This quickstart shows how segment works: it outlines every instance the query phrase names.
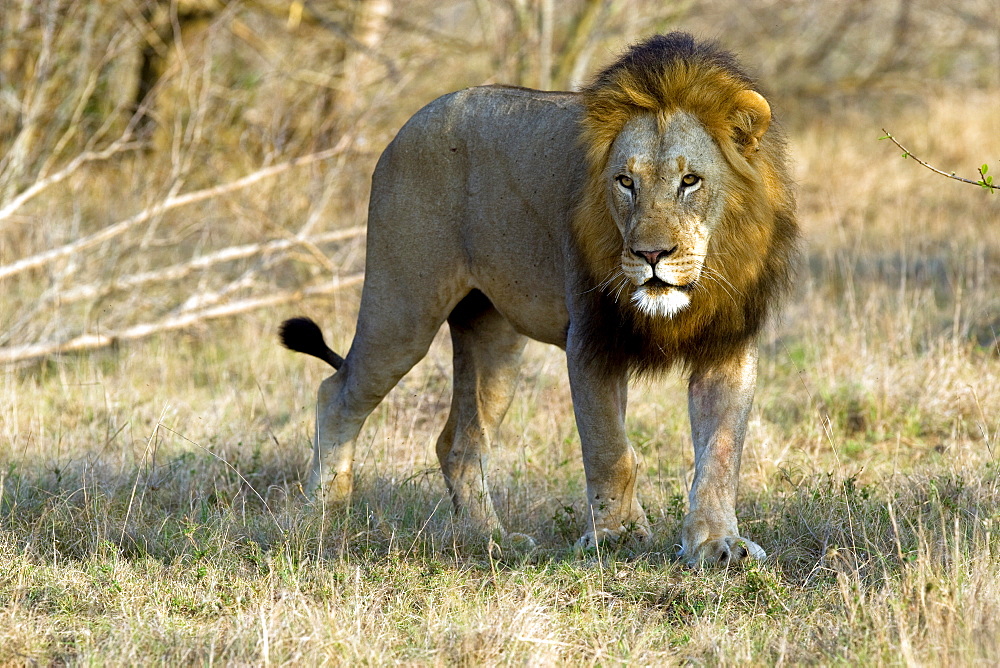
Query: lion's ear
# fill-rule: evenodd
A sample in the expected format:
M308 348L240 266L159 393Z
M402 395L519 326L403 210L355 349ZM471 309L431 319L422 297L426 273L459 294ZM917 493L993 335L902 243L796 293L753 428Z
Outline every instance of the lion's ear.
M756 91L746 89L738 93L735 99L734 116L734 136L745 157L749 157L758 150L760 140L767 130L771 121L771 112L770 107L765 98Z

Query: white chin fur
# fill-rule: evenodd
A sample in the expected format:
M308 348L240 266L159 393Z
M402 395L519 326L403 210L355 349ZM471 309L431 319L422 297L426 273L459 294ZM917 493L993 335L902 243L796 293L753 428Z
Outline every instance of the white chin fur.
M647 315L653 317L664 317L671 318L690 304L690 297L685 293L675 289L664 292L660 291L651 294L645 286L641 286L633 292L631 300L634 306Z

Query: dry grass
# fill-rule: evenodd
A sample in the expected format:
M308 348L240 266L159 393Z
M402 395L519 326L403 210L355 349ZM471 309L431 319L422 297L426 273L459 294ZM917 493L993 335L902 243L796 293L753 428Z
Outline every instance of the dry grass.
M3 369L0 385L0 664L130 664L586 664L765 663L966 664L995 662L1000 653L1000 472L996 457L1000 427L1000 198L931 174L877 139L885 126L923 159L968 175L996 154L1000 117L989 115L995 91L939 94L901 106L861 101L819 114L795 109L789 124L800 184L800 209L807 242L796 293L763 342L760 381L745 450L739 512L743 530L771 554L764 564L705 573L687 570L674 560L691 464L684 384L678 379L633 387L628 430L642 457L641 494L656 531L651 544L579 558L569 549L582 529L583 474L561 352L543 345L528 346L521 386L494 457L498 507L509 528L535 535L541 546L532 554L495 556L456 527L432 448L449 403L450 353L446 332L368 421L359 441L357 492L348 510L327 513L305 505L300 486L308 463L315 388L327 369L279 348L272 336L281 318L303 311L323 322L336 349L346 351L353 329L358 289L100 351ZM333 219L332 228L356 225L365 190L357 181L390 129L383 115L349 159L216 202L197 212L216 227L167 216L151 236L172 244L128 242L149 256L101 250L96 259L140 265L146 256L165 266L230 245L265 240L274 230L296 229L311 215ZM134 156L88 170L1 229L4 260L33 253L133 213L163 191L152 186L163 167L154 156ZM103 317L129 323L183 304L189 288L222 289L249 269L239 264L137 297L117 292L55 313L31 312L32 299L59 288L60 275L100 276L103 266L87 262L21 276L3 285L2 317L34 335L80 331ZM280 266L253 265L259 291L293 286L327 271L313 253L286 256ZM360 241L323 248L344 272L358 268ZM194 143L186 149L222 162L226 154ZM210 169L190 175L186 183L211 186ZM249 158L225 175L226 181L253 170ZM44 210L53 224L37 227Z
M634 387L629 430L645 461L642 490L658 536L648 547L579 560L568 549L581 527L582 475L561 354L542 345L529 348L520 393L504 427L506 447L495 454L501 511L510 527L536 535L542 546L534 555L497 560L455 531L432 446L448 403L449 348L445 336L372 417L361 437L359 490L349 512L320 517L303 508L299 482L308 461L314 388L325 370L268 342L281 313L255 316L194 335L166 336L114 351L47 362L3 374L0 600L4 601L0 660L7 662L230 662L356 663L771 662L971 663L996 657L1000 614L1000 485L994 451L1000 426L1000 365L996 338L997 198L935 178L876 141L879 120L852 115L795 135L809 258L786 316L768 337L744 465L741 511L744 530L772 553L761 567L706 573L687 572L673 561L690 459L682 383ZM901 116L897 132L925 138L937 131L964 133L964 101L931 104L931 122ZM342 350L350 331L357 295L348 294L338 303L313 303L307 309L330 325ZM999 130L985 126L981 135L960 135L968 147L984 146ZM930 144L926 158L974 164L974 152L936 156Z

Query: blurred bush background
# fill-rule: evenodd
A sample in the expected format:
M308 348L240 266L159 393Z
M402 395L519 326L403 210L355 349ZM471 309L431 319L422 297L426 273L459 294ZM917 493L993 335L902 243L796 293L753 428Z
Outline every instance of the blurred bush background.
M992 1L943 2L928 0L659 1L537 0L316 0L310 2L193 0L11 0L0 7L0 271L4 297L0 310L0 359L18 360L58 351L89 347L299 299L304 294L325 295L358 281L369 173L379 153L405 119L435 96L461 87L496 82L560 89L575 88L630 43L656 32L684 29L731 47L760 79L794 139L811 132L859 145L873 142L880 123L947 164L970 169L989 159L969 137L938 134L924 125L907 134L907 119L935 114L943 98L973 127L994 115L995 104L967 105L1000 91L1000 18ZM836 159L829 150L807 145L800 165L814 173L818 162ZM930 189L953 187L920 174Z

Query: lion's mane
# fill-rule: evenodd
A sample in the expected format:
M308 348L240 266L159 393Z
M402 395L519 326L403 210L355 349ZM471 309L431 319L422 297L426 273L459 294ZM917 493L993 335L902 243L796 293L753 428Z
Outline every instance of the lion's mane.
M691 305L670 319L648 317L631 306L628 294L614 296L615 281L607 288L589 290L586 297L592 300L588 321L577 324L592 359L610 372L625 366L635 375L654 374L679 363L692 372L709 367L733 354L759 333L771 310L790 285L798 237L792 181L788 173L784 136L774 120L757 145L749 145L750 117L735 105L741 91L757 89L754 81L742 71L733 56L713 43L698 42L686 33L661 34L635 46L602 72L582 91L585 110L581 138L588 160L587 183L573 222L574 238L594 286L603 284L620 263L623 241L609 211L604 175L612 144L627 122L639 114L652 113L664 121L678 109L696 117L718 145L732 173L725 187L725 213L710 242L702 277L692 295Z

